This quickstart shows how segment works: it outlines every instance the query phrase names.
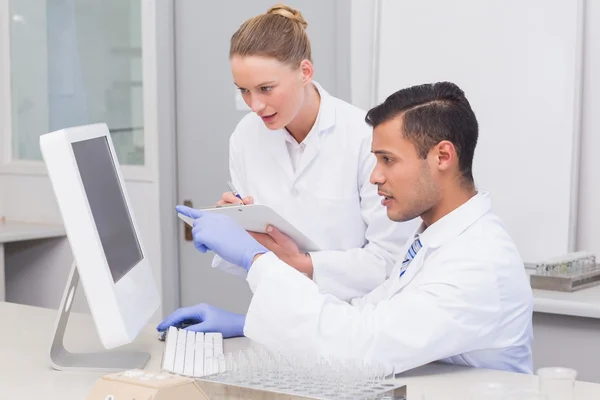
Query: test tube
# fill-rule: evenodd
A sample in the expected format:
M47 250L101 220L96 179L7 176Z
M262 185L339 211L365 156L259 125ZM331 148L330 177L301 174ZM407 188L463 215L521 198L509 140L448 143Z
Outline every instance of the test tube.
M577 374L576 370L568 368L555 367L539 368L536 373L538 375L539 391L544 394L546 394L549 400L572 400L574 395L574 386Z

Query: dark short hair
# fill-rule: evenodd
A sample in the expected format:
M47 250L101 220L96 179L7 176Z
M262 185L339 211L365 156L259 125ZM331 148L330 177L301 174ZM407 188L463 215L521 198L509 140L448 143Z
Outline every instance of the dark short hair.
M404 116L402 134L414 144L421 158L425 158L431 149L440 142L444 140L450 141L455 147L459 162L459 169L462 175L469 183L473 183L472 168L474 153L478 138L478 123L474 113L463 91L455 84L447 82L419 85L400 90L391 95L381 104L368 111L365 119L368 124L374 128L400 115Z

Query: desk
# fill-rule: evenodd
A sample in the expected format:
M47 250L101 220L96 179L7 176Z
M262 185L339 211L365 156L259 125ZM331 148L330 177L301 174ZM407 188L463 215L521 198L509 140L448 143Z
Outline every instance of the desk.
M572 292L564 292L548 290L533 289L534 303L534 311L542 313L568 316L592 318L600 319L600 285ZM534 271L530 269L525 269L529 278Z
M54 225L27 223L11 221L6 221L0 220L0 301L4 301L6 292L5 283L5 268L4 243L27 241L65 236L65 231L63 227L59 225Z
M534 298L534 311L553 314L583 317L600 319L600 285L572 292L564 292L545 290L533 289Z
M574 368L580 372L579 376L584 380L600 383L600 375L596 364L600 356L600 285L573 292L564 292L534 289L534 310L533 321L534 339L533 350L535 367L552 366L562 366ZM528 275L533 271L527 269Z
M0 398L80 400L84 399L95 382L104 374L97 372L69 372L52 370L48 362L48 353L50 338L55 317L55 310L46 309L3 302L0 302L0 319L4 327L0 332L0 352L2 359L0 370ZM408 385L409 400L421 400L423 395L425 400L468 399L469 387L476 383L486 381L502 382L515 387L534 387L538 381L535 376L438 364L430 364L398 375L397 379L402 383ZM72 313L65 337L65 346L72 351L96 351L102 349L90 315ZM134 343L122 348L131 350L148 351L153 355L145 369L151 371L159 371L164 343L158 341L154 326L147 326L140 334ZM576 387L577 400L600 398L600 385L591 383L577 382ZM225 352L235 351L248 347L249 341L245 338L225 339Z

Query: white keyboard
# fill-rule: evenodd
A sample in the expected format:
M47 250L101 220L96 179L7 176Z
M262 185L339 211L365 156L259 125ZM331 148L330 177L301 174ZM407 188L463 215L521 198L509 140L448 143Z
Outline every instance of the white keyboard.
M162 370L173 373L193 377L201 377L213 374L218 372L215 357L223 354L223 339L221 333L210 333L194 332L174 327L170 327L167 332L165 342L165 346L162 363Z

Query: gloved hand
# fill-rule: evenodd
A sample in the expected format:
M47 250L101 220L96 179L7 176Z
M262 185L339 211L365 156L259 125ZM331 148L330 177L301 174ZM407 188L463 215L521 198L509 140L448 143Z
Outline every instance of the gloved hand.
M221 332L224 338L243 336L243 330L246 316L225 311L213 306L204 303L189 307L181 308L175 311L162 321L157 327L158 332L166 330L171 326L178 326L185 322L194 324L183 329L199 332Z
M256 255L270 251L249 235L249 233L227 216L206 212L204 212L185 206L180 205L176 207L177 212L194 219L194 226L192 230L195 247L200 251L204 253L209 250L213 251L225 260L233 264L241 266L248 271Z

